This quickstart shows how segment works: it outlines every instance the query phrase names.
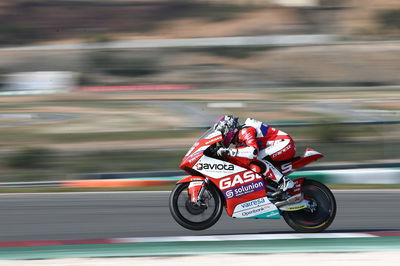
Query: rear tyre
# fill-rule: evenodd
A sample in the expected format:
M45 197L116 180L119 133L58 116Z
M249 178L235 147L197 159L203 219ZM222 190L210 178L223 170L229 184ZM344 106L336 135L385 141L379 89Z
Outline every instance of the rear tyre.
M304 194L304 198L309 201L311 207L297 211L291 211L283 212L282 216L283 216L287 224L297 232L312 233L321 232L328 228L335 218L336 212L336 202L333 194L326 186L319 182L312 180L305 180L302 187L302 190Z
M178 224L190 230L203 230L208 228L215 224L219 219L222 213L223 207L223 203L217 190L212 185L208 185L204 193L204 206L198 206L190 202L190 197L188 190L189 183L181 183L176 185L169 198L169 208L172 215Z

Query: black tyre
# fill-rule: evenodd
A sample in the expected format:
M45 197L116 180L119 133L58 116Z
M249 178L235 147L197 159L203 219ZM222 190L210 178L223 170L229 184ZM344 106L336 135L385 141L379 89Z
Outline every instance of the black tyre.
M213 185L208 185L204 193L204 206L197 206L190 202L190 198L188 190L189 183L182 183L177 185L171 193L169 200L169 206L171 214L178 224L190 230L203 230L208 228L215 224L219 219L222 213L223 208L223 204L219 194Z
M333 194L326 186L319 182L312 180L305 180L302 187L305 199L308 200L312 207L310 208L304 209L297 211L288 211L281 213L287 224L297 232L312 233L321 232L330 226L334 219L336 214L336 202Z

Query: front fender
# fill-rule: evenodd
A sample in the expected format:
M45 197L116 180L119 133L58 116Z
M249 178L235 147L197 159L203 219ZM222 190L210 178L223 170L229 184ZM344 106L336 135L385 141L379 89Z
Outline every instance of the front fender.
M177 184L184 183L189 183L193 181L203 181L207 180L203 177L199 176L189 176L187 177L186 177L178 181Z

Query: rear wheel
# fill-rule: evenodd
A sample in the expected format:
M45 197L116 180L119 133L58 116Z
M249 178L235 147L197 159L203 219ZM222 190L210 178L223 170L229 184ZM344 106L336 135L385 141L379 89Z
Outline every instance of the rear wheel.
M310 208L308 208L297 211L291 211L283 212L282 216L283 216L287 224L296 231L299 232L311 233L320 232L328 228L335 218L336 212L336 202L333 194L326 186L319 182L312 180L305 180L302 187L302 190L304 194L304 198L309 201Z
M208 228L215 224L219 219L222 213L223 207L222 201L218 192L212 185L208 185L203 195L203 204L199 206L191 202L188 190L189 183L181 183L176 186L170 195L169 204L170 212L177 223L186 228L192 230L203 230Z

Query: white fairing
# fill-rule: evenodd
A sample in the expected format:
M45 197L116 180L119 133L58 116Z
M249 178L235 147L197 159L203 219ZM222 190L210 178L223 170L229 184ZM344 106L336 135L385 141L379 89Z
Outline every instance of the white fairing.
M223 177L237 173L247 170L247 169L241 167L228 162L212 158L207 156L203 156L194 166L193 169L207 176L217 179L223 178Z
M263 218L267 218L268 216L269 215L274 216L278 214L276 206L272 203L271 203L267 197L257 199L253 200L239 204L235 207L232 217L237 218L248 218L266 216Z
M205 181L194 181L190 182L188 189L189 188L197 186L202 186L204 182Z
M266 167L266 171L264 173L266 176L271 171L276 180L273 181L279 182L283 176L283 174L273 165L268 161L265 161L260 159L260 160Z
M303 157L307 157L315 155L320 155L322 154L314 150L309 149L311 150L306 150L306 152L305 152Z

